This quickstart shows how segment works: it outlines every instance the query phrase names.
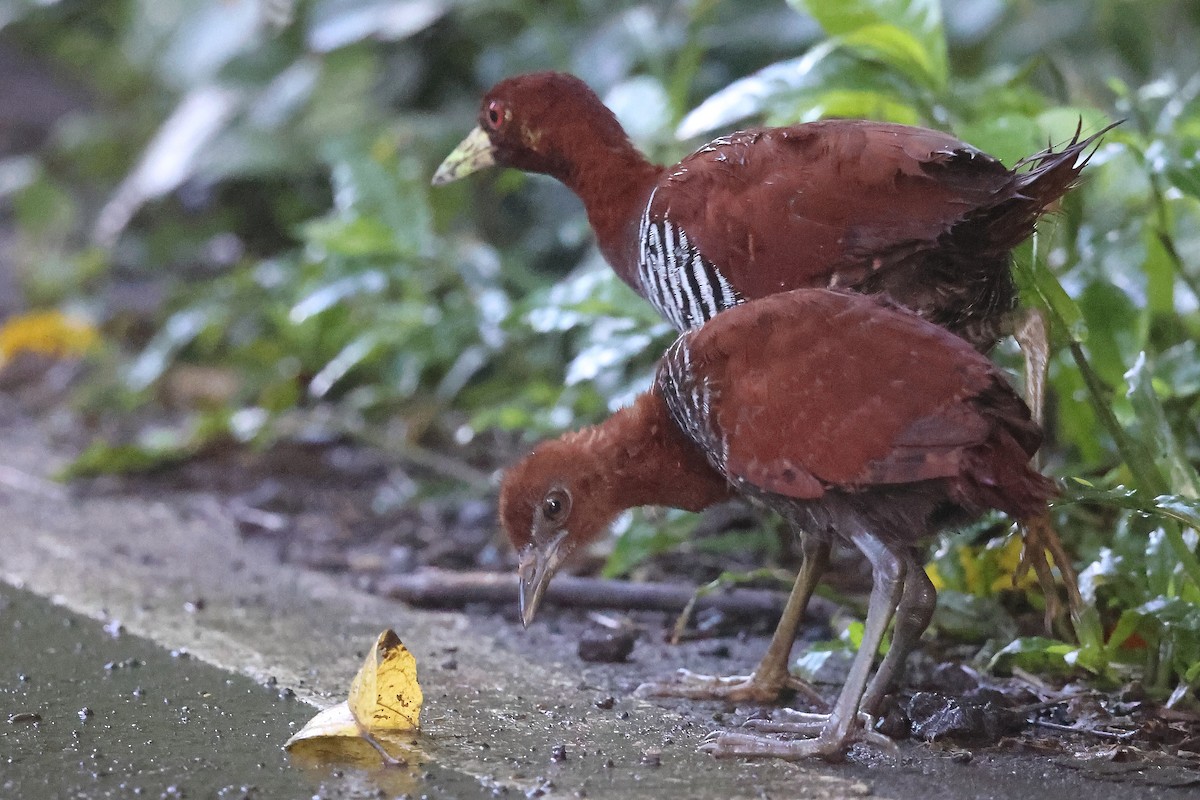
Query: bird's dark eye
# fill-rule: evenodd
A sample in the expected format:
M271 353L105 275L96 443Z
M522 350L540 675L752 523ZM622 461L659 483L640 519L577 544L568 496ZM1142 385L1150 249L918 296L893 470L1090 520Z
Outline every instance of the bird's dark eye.
M497 100L493 100L488 105L486 111L486 121L489 128L496 131L506 119L506 111L503 104Z
M556 522L566 517L570 510L571 502L570 495L562 489L553 489L544 497L542 505L542 513L545 519L550 522Z

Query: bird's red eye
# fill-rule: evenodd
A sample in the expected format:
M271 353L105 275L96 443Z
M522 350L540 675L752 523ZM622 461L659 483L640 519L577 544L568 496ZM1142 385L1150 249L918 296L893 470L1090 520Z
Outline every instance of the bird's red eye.
M569 493L561 489L553 489L544 497L542 505L542 514L548 522L557 522L565 518L570 511L571 505L571 499Z
M493 100L488 105L486 111L486 121L489 128L496 131L506 119L507 113L502 103L497 100Z

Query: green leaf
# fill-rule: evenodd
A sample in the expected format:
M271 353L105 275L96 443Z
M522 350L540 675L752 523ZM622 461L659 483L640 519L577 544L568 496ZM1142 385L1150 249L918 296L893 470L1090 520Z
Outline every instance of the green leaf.
M1183 445L1171 428L1161 401L1153 386L1152 369L1144 351L1138 355L1133 367L1124 375L1129 387L1128 396L1140 424L1144 440L1151 442L1156 452L1160 464L1165 466L1171 492L1193 500L1200 498L1200 477L1186 456Z
M934 61L931 53L910 33L894 25L888 24L873 24L858 29L837 39L843 46L865 58L877 60L897 70L918 85L924 85L932 89L940 89L945 82L944 63L940 68Z
M1042 637L1024 637L1013 641L995 654L988 665L988 670L1009 671L1015 666L1038 673L1069 673L1074 671L1074 666L1069 658L1076 651L1076 647L1061 641Z
M858 118L881 120L917 126L921 121L920 115L915 108L900 98L879 91L843 89L824 92L813 99L810 114L823 117Z
M1082 343L1088 340L1088 325L1080 308L1063 287L1057 278L1042 259L1036 257L1030 260L1016 259L1015 265L1021 284L1028 287L1034 292L1040 303L1050 313L1051 329L1065 334L1072 342Z
M1161 352L1155 360L1154 381L1155 389L1166 399L1191 398L1200 393L1200 348L1195 341L1190 339Z
M1117 650L1134 634L1145 615L1139 611L1131 609L1123 611L1108 637L1106 648L1111 651Z
M1021 159L1045 147L1042 127L1033 119L1023 113L997 113L971 120L959 126L956 132L966 141L999 159L1011 167Z
M781 96L812 88L820 83L815 77L819 65L838 48L836 42L828 41L811 48L804 56L772 64L748 76L735 81L709 97L684 117L675 132L677 138L686 139L720 128L761 113Z
M903 72L917 68L927 84L938 89L946 85L948 74L947 49L940 0L789 0L790 5L812 16L831 37L840 37L858 47L872 48L875 55L889 55L888 63ZM908 41L901 41L900 34Z
M940 633L962 641L983 641L988 639L1011 640L1019 630L1011 615L996 596L982 597L951 589L938 591L937 602L931 626Z
M668 552L687 540L695 523L694 515L672 510L667 511L664 519L660 516L656 521L647 520L644 511L636 510L630 514L622 516L613 526L616 537L613 548L602 570L603 577L618 577L626 575L638 565L651 557Z
M1066 485L1068 490L1061 500L1055 501L1054 506L1082 503L1095 504L1135 511L1148 515L1177 521L1200 531L1200 500L1171 495L1152 496L1121 486L1109 489L1098 489L1077 481L1068 481Z

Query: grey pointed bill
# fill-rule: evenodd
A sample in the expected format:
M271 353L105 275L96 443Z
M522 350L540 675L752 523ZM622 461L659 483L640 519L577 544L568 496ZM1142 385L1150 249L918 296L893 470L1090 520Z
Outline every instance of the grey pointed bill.
M485 130L477 126L468 135L446 158L438 168L432 179L432 184L436 186L447 184L495 164L494 149Z
M526 628L532 621L551 580L561 563L560 547L567 534L563 531L544 544L531 543L522 550L519 556L518 572L519 580L519 610L523 624Z

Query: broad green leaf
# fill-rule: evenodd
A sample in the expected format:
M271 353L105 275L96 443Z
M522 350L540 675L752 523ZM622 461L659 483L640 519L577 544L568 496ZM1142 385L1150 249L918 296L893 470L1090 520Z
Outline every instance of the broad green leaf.
M1147 296L1146 311L1152 314L1168 314L1173 312L1175 307L1174 295L1176 278L1174 265L1161 235L1154 225L1148 223L1143 230L1143 237L1146 253L1142 266L1142 270L1146 277L1146 292Z
M1187 159L1180 163L1167 168L1166 173L1168 178L1176 188L1193 197L1200 198L1200 165L1195 157Z
M316 287L312 292L298 301L289 311L288 318L292 324L301 325L310 318L326 311L352 296L364 294L378 294L388 286L388 278L383 272L376 270L369 270L358 274L348 276Z
M1067 292L1042 259L1034 259L1030 260L1016 259L1015 266L1020 275L1022 284L1031 288L1044 308L1050 312L1051 329L1066 335L1072 341L1078 343L1086 342L1088 337L1088 325L1080 308Z
M1022 159L1046 147L1042 128L1035 120L1024 114L1002 113L988 115L978 119L971 120L960 126L956 132L966 141L999 159L1012 168Z
M1018 633L1017 625L997 596L982 597L952 589L938 590L937 604L931 625L935 630L956 640L980 642L990 639L1009 641Z
M351 257L399 257L403 252L397 247L395 231L376 216L357 216L349 219L338 217L318 219L304 225L303 234L310 243L319 248L318 257L333 255Z
M709 97L685 116L676 130L676 137L685 140L761 113L779 96L815 86L813 78L816 69L837 47L836 42L828 41L811 48L804 56L772 64L746 77L735 81Z
M1106 281L1096 281L1088 284L1078 296L1078 306L1087 320L1098 320L1104 323L1088 331L1088 351L1092 366L1107 383L1114 386L1120 385L1129 362L1134 357L1140 343L1135 339L1140 312L1127 294Z
M1076 653L1076 647L1061 641L1042 637L1023 637L1013 641L995 654L987 669L1005 671L1017 666L1039 673L1055 672L1064 673L1073 671L1071 654Z
M1153 386L1152 369L1144 351L1138 355L1133 367L1124 375L1129 387L1128 396L1139 421L1144 439L1153 443L1160 464L1165 466L1172 492L1188 499L1195 500L1200 497L1200 477L1187 457L1182 444L1176 434L1171 428L1161 401Z
M1068 481L1068 493L1054 505L1081 503L1091 503L1135 511L1145 514L1178 521L1187 526L1200 530L1200 500L1172 495L1162 495L1153 497L1122 486L1109 489L1099 489L1081 484L1077 481Z
M910 105L898 97L871 90L832 90L818 95L813 99L810 113L815 116L824 117L861 118L895 122L902 124L916 125L921 123L920 114Z
M1153 382L1156 390L1165 398L1190 398L1200 393L1200 348L1195 341L1189 339L1162 352L1156 357Z
M1086 138L1091 133L1101 129L1113 121L1100 109L1081 106L1056 106L1037 114L1036 120L1044 135L1042 147L1051 146L1060 147L1074 137L1078 130L1080 138ZM1110 135L1106 134L1104 141L1109 139ZM1115 129L1120 132L1122 127Z
M647 518L645 512L638 510L619 518L613 527L616 534L613 548L602 570L603 577L619 577L627 574L635 567L649 558L668 552L677 547L688 538L695 523L695 516L678 511L671 510L653 520Z
M1106 646L1111 650L1119 649L1134 634L1145 615L1139 611L1127 608L1120 616L1117 623L1109 634Z
M900 53L909 53L903 58L907 66L920 66L929 85L940 88L946 84L948 73L947 51L940 0L788 0L792 6L812 16L831 37L850 37L877 26L890 26L906 34L923 55L912 60L911 49L907 44L899 48L896 42L878 43L879 52L887 51L898 57Z
M933 89L940 89L945 79L944 66L935 64L931 53L909 32L894 25L879 23L865 26L836 38L842 46L864 57L877 60L897 70L918 85L923 85Z

